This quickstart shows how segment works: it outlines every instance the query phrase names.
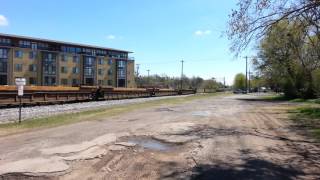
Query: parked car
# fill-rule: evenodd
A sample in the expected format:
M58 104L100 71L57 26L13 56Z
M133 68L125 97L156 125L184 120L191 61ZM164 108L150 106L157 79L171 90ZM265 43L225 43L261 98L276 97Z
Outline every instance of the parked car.
M236 89L238 90L234 90L233 93L236 94L246 94L246 91L241 89Z

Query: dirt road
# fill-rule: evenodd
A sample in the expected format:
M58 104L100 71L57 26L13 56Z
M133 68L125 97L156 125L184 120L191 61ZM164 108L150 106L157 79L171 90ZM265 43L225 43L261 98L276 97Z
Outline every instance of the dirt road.
M142 109L112 117L102 117L96 120L59 127L4 137L0 137L0 179L15 179L20 178L29 179L260 179L320 179L320 145L298 134L299 130L287 119L286 109L293 104L273 102L255 101L253 97L246 95L236 95L238 96L216 97L197 100L183 104L148 108Z

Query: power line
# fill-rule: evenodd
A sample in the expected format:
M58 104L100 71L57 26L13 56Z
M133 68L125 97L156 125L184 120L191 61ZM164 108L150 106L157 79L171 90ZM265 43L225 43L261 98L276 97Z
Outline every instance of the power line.
M175 64L177 63L176 59L175 61L171 61L157 62L141 62L139 63L148 64L156 65L159 64ZM204 62L216 62L221 60L211 59L204 59L202 60L189 60L187 61L191 63Z

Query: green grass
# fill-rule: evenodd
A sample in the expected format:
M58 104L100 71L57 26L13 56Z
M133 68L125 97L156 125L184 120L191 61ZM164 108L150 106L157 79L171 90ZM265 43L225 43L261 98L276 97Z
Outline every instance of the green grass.
M265 100L276 101L285 101L290 100L288 98L282 95L271 95L269 96L265 96L261 97L261 100Z
M320 107L301 107L297 109L299 117L300 116L305 117L313 119L319 119L320 117Z
M271 95L269 96L261 97L262 100L279 101L285 101L299 103L316 104L320 104L320 99L310 99L294 98L294 99L286 97L287 96L281 95Z
M292 120L306 129L311 135L313 137L320 141L320 108L319 103L320 105L320 99L301 99L303 98L290 99L282 95L272 95L270 96L262 97L262 100L277 101L283 101L297 103L297 106L292 109L288 110L288 113L290 113L290 119Z
M311 130L312 135L317 139L320 140L320 128L315 129Z
M320 140L320 108L318 105L314 106L309 105L307 106L302 106L289 111L291 114L291 119L296 123L301 125L306 128L306 130L310 132L310 134L318 140Z
M24 132L32 129L39 128L44 128L55 127L74 123L84 121L103 120L107 117L115 116L121 114L144 108L147 108L164 105L174 105L186 103L196 100L201 99L208 98L216 96L227 95L223 93L211 93L209 94L198 94L190 96L173 98L156 100L145 102L127 105L117 105L110 107L93 110L79 112L77 113L70 113L41 118L29 119L21 122L21 124L16 123L0 124L0 135L6 135L20 132Z

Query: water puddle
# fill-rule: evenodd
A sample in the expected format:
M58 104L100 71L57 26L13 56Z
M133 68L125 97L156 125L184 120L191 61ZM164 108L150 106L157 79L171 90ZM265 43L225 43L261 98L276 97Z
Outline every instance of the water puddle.
M196 111L192 112L192 115L195 116L207 117L210 116L211 113L208 111Z
M169 108L157 108L156 111L159 112L172 112L175 111Z
M168 151L174 147L170 144L159 141L154 139L140 138L134 138L130 139L126 142L133 143L147 149L162 151Z

